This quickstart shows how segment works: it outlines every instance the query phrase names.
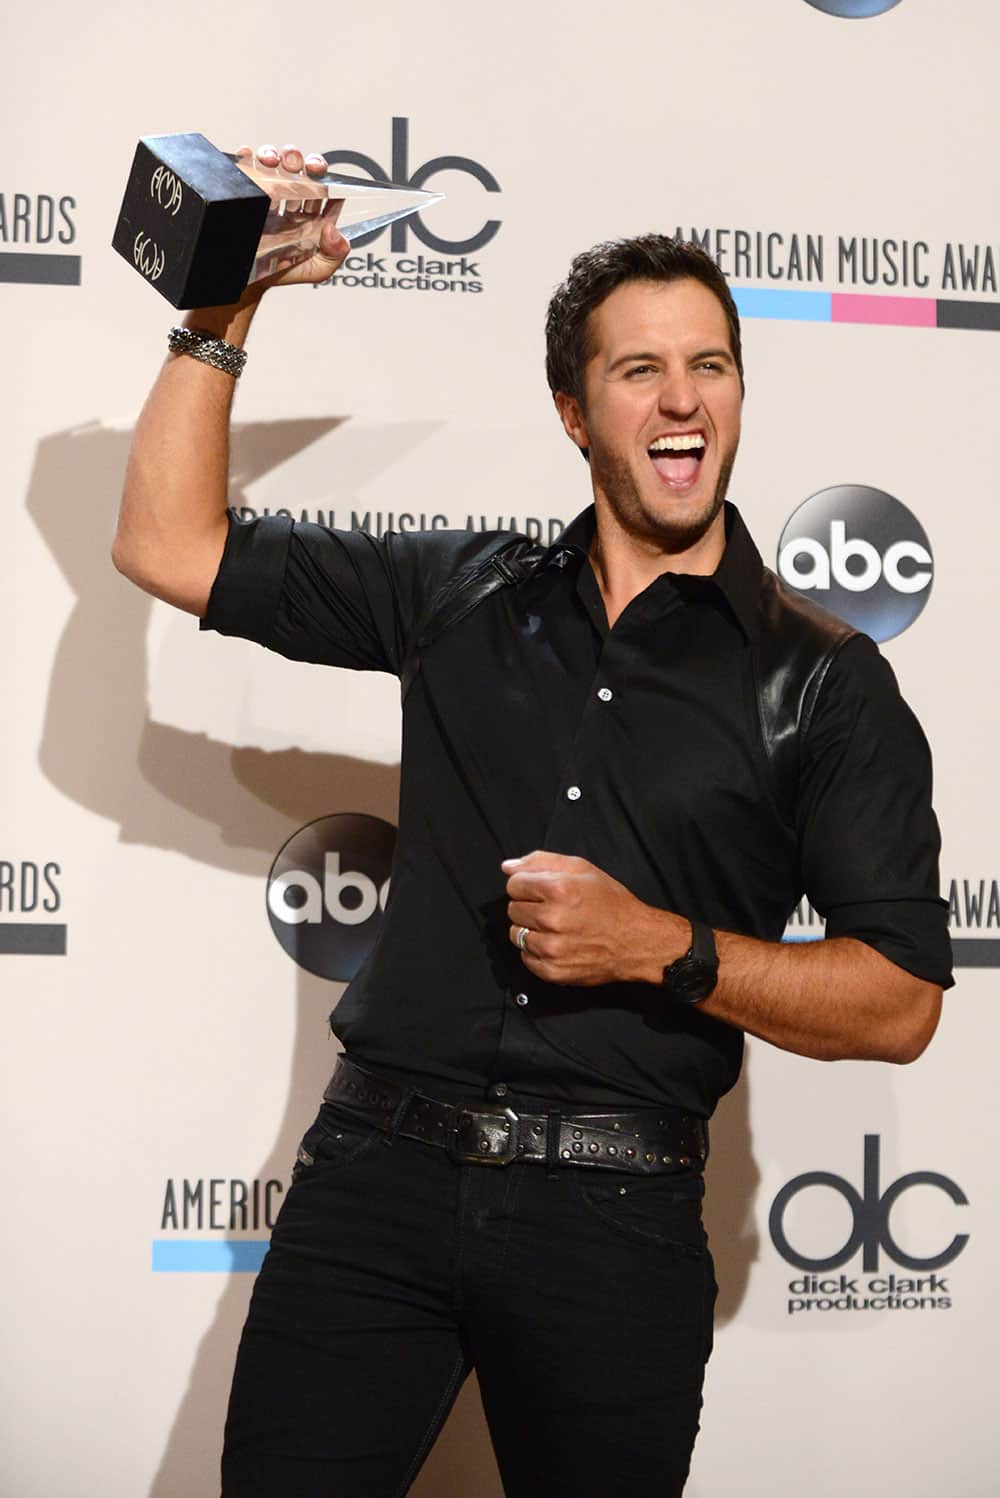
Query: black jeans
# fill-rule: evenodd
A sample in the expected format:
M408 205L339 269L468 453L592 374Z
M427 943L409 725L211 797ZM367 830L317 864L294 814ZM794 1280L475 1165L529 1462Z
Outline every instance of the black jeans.
M324 1104L303 1143L253 1296L236 1363L223 1456L223 1498L402 1498L414 1479L470 1368L474 1365L507 1498L675 1498L682 1493L698 1423L704 1367L711 1347L715 1281L700 1217L701 1178L691 1175L642 1177L570 1166L456 1164L442 1148L386 1135Z

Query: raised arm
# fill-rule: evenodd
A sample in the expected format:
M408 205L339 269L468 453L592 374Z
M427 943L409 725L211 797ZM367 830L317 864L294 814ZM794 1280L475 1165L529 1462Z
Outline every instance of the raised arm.
M233 376L187 354L169 354L140 415L130 452L112 558L117 569L147 592L200 617L205 612L227 534L230 417L236 381ZM329 278L350 251L348 243L332 222L324 225L317 252L310 260L254 284L235 305L190 311L183 323L242 349L261 298L272 286L317 282ZM256 159L267 167L281 164L287 171L320 174L328 168L321 156L304 157L299 149L260 147Z

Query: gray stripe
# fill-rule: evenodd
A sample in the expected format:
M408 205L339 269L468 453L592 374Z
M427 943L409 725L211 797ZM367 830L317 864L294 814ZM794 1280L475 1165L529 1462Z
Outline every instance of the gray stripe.
M1000 967L1000 939L952 937L951 941L955 967Z
M67 926L63 924L44 924L0 922L0 955L22 954L41 955L66 955L67 945Z
M1000 307L993 303L967 302L956 300L937 300L937 328L963 329L1000 330Z
M81 257L77 255L13 252L0 252L0 282L31 284L79 285L81 281Z

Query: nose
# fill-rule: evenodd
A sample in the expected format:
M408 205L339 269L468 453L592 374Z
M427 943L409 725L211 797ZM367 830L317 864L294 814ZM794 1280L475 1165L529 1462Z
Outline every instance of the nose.
M695 414L700 404L700 395L697 385L690 370L685 366L674 366L663 371L660 383L658 403L661 414L679 420L688 420Z

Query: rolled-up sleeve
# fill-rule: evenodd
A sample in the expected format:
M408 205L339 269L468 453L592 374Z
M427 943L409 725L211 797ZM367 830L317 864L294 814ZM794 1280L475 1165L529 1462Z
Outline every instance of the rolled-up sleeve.
M387 533L378 539L363 531L339 531L277 515L242 521L231 511L226 545L201 628L249 639L294 660L399 674L412 630L433 591L475 545L477 539L464 532Z
M799 833L804 889L812 905L826 920L826 936L858 938L915 976L947 988L952 982L947 907L939 892L940 833L932 807L932 769L930 751L918 721L901 696L893 672L870 639L856 635L840 650L824 681L804 742L799 805Z

